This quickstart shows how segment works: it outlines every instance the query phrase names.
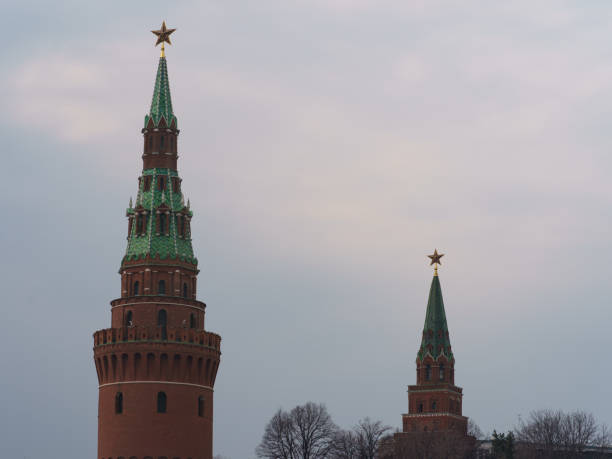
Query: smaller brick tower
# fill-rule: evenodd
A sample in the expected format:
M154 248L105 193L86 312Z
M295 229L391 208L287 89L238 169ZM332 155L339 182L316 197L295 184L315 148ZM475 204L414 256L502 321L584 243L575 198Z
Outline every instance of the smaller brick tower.
M435 267L434 275L430 289L422 340L416 359L417 373L416 384L408 387L409 405L409 413L403 415L403 432L446 431L454 431L463 435L467 435L467 417L462 416L462 388L455 386L454 364L455 360L452 352L437 266L442 256L436 252L430 256Z

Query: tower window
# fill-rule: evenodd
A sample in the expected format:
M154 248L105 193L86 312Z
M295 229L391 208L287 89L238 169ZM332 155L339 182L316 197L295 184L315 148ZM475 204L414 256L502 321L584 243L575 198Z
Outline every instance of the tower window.
M184 237L185 231L185 218L184 216L180 216L179 219L179 233L181 237Z
M423 403L419 403L418 408L418 412L421 413L423 412Z
M196 323L194 313L190 314L190 328L196 328Z
M172 189L174 193L180 193L180 179L177 177L172 177Z
M165 145L165 137L163 134L160 138L160 148L162 148L163 149Z
M166 215L163 213L162 212L159 216L159 232L163 235L167 234L166 233L167 226L166 223Z
M149 146L149 150L151 151L153 147L153 138L151 137L149 137L148 142Z
M120 415L123 411L123 396L122 392L117 392L115 398L115 413Z
M129 311L128 311L126 315L125 324L127 327L131 327L133 323L133 314L131 310Z
M162 309L158 311L158 326L164 326L164 328L167 324L167 314L166 310Z
M200 417L204 417L205 407L205 403L203 395L198 398L198 416Z
M434 401L432 401L431 406L432 411L434 411L435 412L437 408L437 403L434 399Z
M148 175L144 177L144 191L150 191L151 181L151 177L152 176Z
M133 285L133 295L135 296L139 295L139 281L135 281Z
M444 368L444 364L440 364L439 367L439 378L442 382L443 381L445 377Z
M188 298L188 288L187 283L184 283L183 286L183 296L184 298Z
M165 393L166 392L158 392L157 397L157 412L160 413L166 413L167 407L167 397Z
M158 294L163 295L166 293L166 289L165 280L160 280L158 283Z
M157 180L157 187L159 191L165 190L165 177L163 176L159 176Z
M144 233L144 220L143 215L139 214L137 218L137 220L136 231L137 235L142 235L140 234Z
M426 373L425 377L427 381L431 380L431 365L427 364L426 367Z

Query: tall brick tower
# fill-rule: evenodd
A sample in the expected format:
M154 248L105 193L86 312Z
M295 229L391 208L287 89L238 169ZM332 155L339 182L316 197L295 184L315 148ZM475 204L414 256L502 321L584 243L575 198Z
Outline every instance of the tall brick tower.
M162 44L151 107L144 121L143 171L139 178L137 198L127 209L127 249L119 271L121 278L121 297L111 302L111 327L94 333L94 357L99 383L98 459L150 459L155 458L212 459L213 407L213 388L220 360L220 335L205 331L205 303L196 300L198 268L191 244L190 220L193 214L184 200L177 168L178 124L172 108L166 61L163 46L173 29L166 29L165 22L160 30L155 32Z
M455 386L454 369L455 360L452 352L438 272L438 265L443 254L438 254L436 249L433 255L429 256L435 266L434 275L430 289L421 345L417 354L416 364L417 370L416 385L410 385L408 390L409 402L409 413L403 415L403 432L446 431L454 431L462 435L467 435L467 417L462 416L462 388Z

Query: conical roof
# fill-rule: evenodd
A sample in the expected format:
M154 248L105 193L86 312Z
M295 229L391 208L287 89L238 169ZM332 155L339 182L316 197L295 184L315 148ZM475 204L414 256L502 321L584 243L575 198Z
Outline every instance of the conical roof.
M174 122L177 128L177 118L173 113L166 59L163 55L159 61L152 100L149 114L145 115L145 128L148 126L149 120L152 120L154 125L158 127L162 117L168 127Z
M434 360L442 355L446 356L449 360L453 359L450 342L441 288L439 278L436 274L433 278L430 289L422 340L417 358L422 361L429 352Z

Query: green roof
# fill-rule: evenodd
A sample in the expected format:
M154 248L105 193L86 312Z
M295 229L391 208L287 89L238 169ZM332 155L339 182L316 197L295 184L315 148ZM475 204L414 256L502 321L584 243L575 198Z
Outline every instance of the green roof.
M177 128L177 118L173 113L166 59L165 57L160 57L150 111L145 117L145 129L148 125L150 119L155 126L159 126L160 122L163 117L168 127L174 122Z
M192 217L192 213L185 205L183 196L180 190L173 190L171 177L178 177L178 172L172 169L160 168L144 169L142 176L151 176L151 183L148 191L143 190L145 181L141 179L135 206L127 209L128 216L134 214L136 209L144 208L148 214L145 233L141 235L136 235L137 226L134 220L128 239L126 254L123 261L128 261L142 259L147 256L154 258L158 257L164 259L171 258L197 264L192 247L190 234L183 238L179 236L177 215L179 211ZM168 235L157 234L156 229L159 216L156 211L162 204L166 205L170 214L168 222ZM165 177L166 189L162 191L158 190L158 182L160 177Z
M429 353L434 360L443 355L450 360L454 359L451 349L450 341L443 300L439 277L435 274L431 284L423 333L422 342L418 354L418 359L422 361Z

